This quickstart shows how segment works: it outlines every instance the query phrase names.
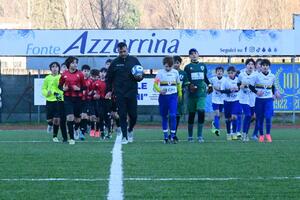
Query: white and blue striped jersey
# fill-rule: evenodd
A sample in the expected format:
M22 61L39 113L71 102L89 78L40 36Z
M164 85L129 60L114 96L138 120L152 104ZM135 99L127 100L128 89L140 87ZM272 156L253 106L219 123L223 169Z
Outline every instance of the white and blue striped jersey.
M158 84L158 85L161 90L165 90L167 95L177 93L177 84L180 83L180 79L178 71L174 69L169 70L171 71L167 71L164 69L160 69L162 70L159 70L155 78L155 83Z
M233 92L228 93L230 94L224 94L224 101L231 102L240 100L238 98L238 78L236 77L233 79L232 79L228 77L226 77L222 83L221 88L221 90L236 90Z
M253 85L257 91L263 91L263 95L261 96L257 96L257 98L271 98L273 97L272 86L274 85L275 81L275 75L273 74L269 71L270 72L266 75L261 72L256 74Z

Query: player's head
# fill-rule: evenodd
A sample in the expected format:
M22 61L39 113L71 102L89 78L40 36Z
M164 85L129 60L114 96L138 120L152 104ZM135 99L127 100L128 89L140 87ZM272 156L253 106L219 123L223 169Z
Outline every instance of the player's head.
M236 70L234 66L229 66L227 70L227 75L228 73L229 78L234 79L236 75Z
M126 43L122 42L120 42L120 44L119 42L117 46L118 48L118 52L120 57L124 58L127 57L128 53L128 51Z
M170 56L165 56L163 60L163 64L165 68L166 71L170 71L172 69L173 63L174 65L173 58Z
M81 70L86 78L90 76L90 69L91 69L89 65L83 65L81 68Z
M174 65L173 65L175 69L179 70L180 68L180 66L182 62L182 58L179 56L173 56L173 59Z
M259 58L256 60L256 64L255 65L256 71L260 72L261 70L261 63L262 59Z
M99 70L97 69L93 69L90 71L91 77L92 80L97 80L99 76Z
M247 73L252 73L255 67L255 63L254 59L250 58L245 61L245 62Z
M105 67L108 68L109 68L110 65L112 61L112 59L107 59L105 63Z
M99 72L99 75L100 79L103 79L101 80L105 79L107 72L107 68L103 67L105 68L101 68Z
M271 62L267 59L262 59L261 64L261 70L263 73L267 73L269 71L271 64Z
M68 69L69 70L73 71L77 69L78 63L78 58L77 58L73 56L69 56L65 61L66 66Z
M198 51L194 48L193 48L189 50L189 56L192 62L197 62L199 57L199 55Z
M59 74L60 72L60 64L57 62L53 62L49 64L49 68L52 74Z
M63 73L63 72L68 70L66 64L64 63L62 63L60 68L60 72Z
M222 66L218 66L215 70L215 72L217 76L218 77L222 77L224 73L224 68Z

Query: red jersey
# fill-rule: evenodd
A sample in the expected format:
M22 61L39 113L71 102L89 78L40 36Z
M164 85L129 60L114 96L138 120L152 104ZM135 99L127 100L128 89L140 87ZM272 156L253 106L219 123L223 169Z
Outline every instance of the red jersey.
M67 91L64 91L64 96L75 97L81 97L82 95L82 91L76 91L72 88L75 86L79 87L81 90L84 89L85 84L84 77L83 73L81 71L77 70L74 72L72 73L68 71L70 70L67 70L63 72L59 81L59 85L62 89L63 85L65 85L69 88L68 89Z
M95 82L94 80L93 87L94 93L99 95L101 99L102 97L104 100L106 93L106 85L105 81L97 80Z
M93 95L92 93L91 93L93 89L92 85L93 87L93 80L89 78L88 79L84 79L85 83L85 87L83 91L82 92L82 100L91 100ZM90 93L92 94L89 94Z

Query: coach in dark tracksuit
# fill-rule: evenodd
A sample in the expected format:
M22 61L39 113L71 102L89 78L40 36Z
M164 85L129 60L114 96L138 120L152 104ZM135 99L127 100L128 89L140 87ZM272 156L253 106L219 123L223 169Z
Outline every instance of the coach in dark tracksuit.
M127 45L122 42L118 44L118 48L119 56L115 59L112 62L108 69L107 76L107 91L106 98L111 98L112 90L116 97L116 102L120 119L120 123L123 136L122 144L126 144L133 141L133 129L136 123L137 119L137 101L138 87L137 83L143 79L143 76L133 76L131 72L132 67L136 65L140 65L140 63L136 57L128 55ZM127 131L127 114L129 117L129 126Z

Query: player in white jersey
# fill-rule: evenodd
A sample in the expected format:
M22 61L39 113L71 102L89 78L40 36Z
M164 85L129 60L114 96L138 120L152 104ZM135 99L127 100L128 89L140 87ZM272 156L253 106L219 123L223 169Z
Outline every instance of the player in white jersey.
M280 98L280 94L275 90L275 75L271 73L269 69L271 64L269 60L267 59L263 59L261 63L262 69L261 67L261 72L257 74L255 79L252 85L249 86L252 92L253 92L257 95L255 105L255 109L257 120L258 125L258 129L260 134L259 138L259 142L264 142L265 137L264 136L263 130L264 118L266 121L266 138L267 142L272 142L272 139L270 134L271 128L271 122L274 110L273 105L273 98Z
M220 135L220 113L223 112L224 102L224 95L225 94L221 93L221 87L222 83L225 79L225 77L223 77L224 72L224 68L220 66L215 69L216 76L212 77L210 81L213 87L212 98L212 107L214 111L214 119L212 123L212 127L211 131L218 136Z
M241 110L238 98L239 87L238 86L238 79L236 76L236 70L234 66L230 66L227 70L228 76L222 83L221 88L221 92L225 94L224 97L224 112L226 120L227 140L237 140L237 136L236 132L237 126L237 116L241 111ZM232 134L231 131L231 125L232 127Z
M157 74L155 78L154 85L154 90L160 93L159 98L159 104L160 112L162 119L162 126L164 137L164 142L168 144L170 138L172 143L176 143L178 141L175 139L176 135L176 120L177 108L178 98L181 99L182 97L182 92L181 83L178 71L172 68L173 64L173 58L167 55L163 60L163 64L165 69L160 70ZM170 126L168 126L168 115L170 119ZM170 127L170 137L169 137L168 133L169 133L168 127Z
M256 77L254 72L255 62L253 59L247 59L245 63L247 67L243 70L241 70L241 72L238 77L240 87L239 96L239 102L241 106L243 113L244 116L243 121L243 129L242 140L245 141L249 141L248 134L249 129L250 127L251 117L253 113L252 113L250 108L255 106L255 101L256 95L249 89L249 85L253 83Z

